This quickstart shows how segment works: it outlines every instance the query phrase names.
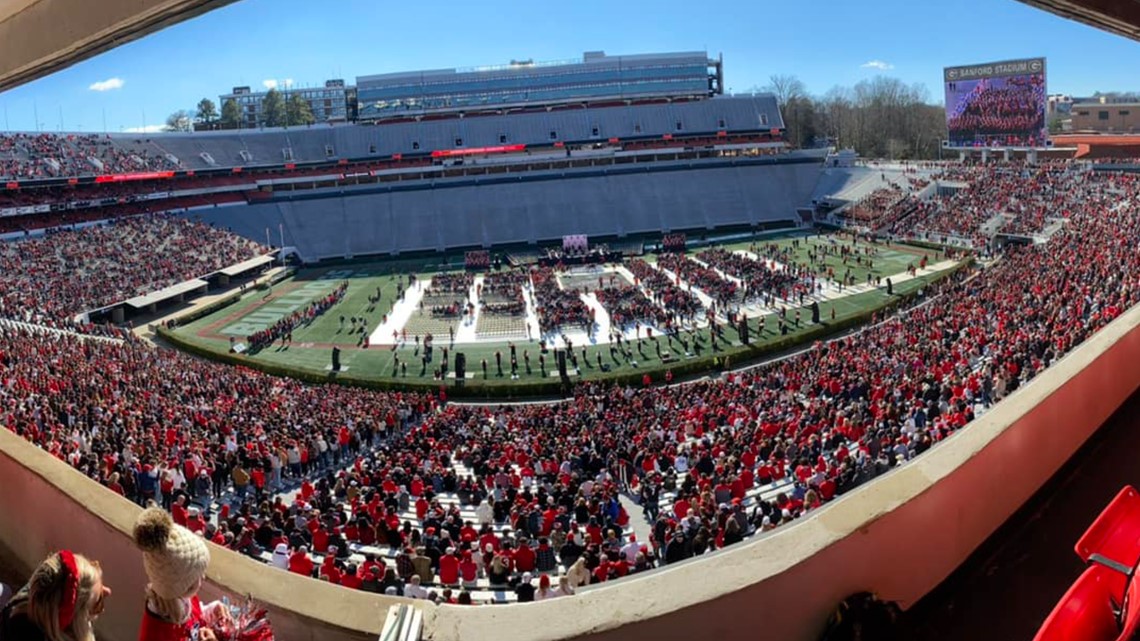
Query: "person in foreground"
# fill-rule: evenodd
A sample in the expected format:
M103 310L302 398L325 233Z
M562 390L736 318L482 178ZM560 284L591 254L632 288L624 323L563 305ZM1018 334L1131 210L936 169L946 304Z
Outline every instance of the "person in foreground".
M68 550L63 550L46 558L34 572L29 581L0 612L0 641L95 641L93 623L103 611L106 598L111 595L111 589L103 583L100 564Z
M203 607L197 595L210 560L209 551L203 539L186 528L174 524L170 514L156 507L150 507L142 512L134 527L135 544L144 552L144 565L149 581L146 590L146 605L139 633L139 641L218 641L213 629L224 618L229 616L229 610L217 601Z

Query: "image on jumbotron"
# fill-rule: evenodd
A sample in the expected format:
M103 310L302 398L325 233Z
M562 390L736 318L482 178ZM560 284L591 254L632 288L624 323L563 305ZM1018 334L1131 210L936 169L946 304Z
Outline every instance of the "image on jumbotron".
M1017 146L1044 146L1047 137L1046 120L1046 91L1045 60L1041 58L948 68L944 70L945 83L946 119L950 143L954 146L981 146L994 145Z

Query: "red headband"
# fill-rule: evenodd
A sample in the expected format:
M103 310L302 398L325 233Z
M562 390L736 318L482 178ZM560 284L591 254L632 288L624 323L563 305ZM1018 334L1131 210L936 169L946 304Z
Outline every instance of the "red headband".
M59 608L59 625L62 631L68 629L73 621L78 597L79 579L79 574L75 558L72 552L68 550L59 551L61 563L67 572L67 580L65 590Z

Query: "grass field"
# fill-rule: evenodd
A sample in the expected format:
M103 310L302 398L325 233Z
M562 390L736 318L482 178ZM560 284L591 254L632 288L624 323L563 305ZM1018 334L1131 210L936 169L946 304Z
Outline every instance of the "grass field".
M299 274L274 286L270 292L249 291L237 302L175 330L178 339L216 353L227 353L231 336L243 343L256 314L300 304L330 291L345 279L349 284L344 300L313 322L294 331L292 344L282 348L279 343L242 359L311 372L326 373L332 346L340 346L342 367L356 379L429 384L440 357L423 370L418 345L358 347L362 334L348 334L348 321L341 330L340 317L365 317L369 334L390 311L406 272L398 275L392 271L416 268L417 264L384 262L302 270ZM656 352L656 345L644 339L636 343L630 362L620 355L612 360L608 344L586 345L586 362L580 369L581 378L588 380L664 367ZM477 377L468 383L478 385L484 380L481 362L488 361L488 384L506 384L509 376L497 377L495 352L503 354L504 374L509 375L509 354L507 342L495 343L472 343L450 346L451 353L465 352L469 370ZM892 300L882 288L820 303L821 318L829 323L833 309L838 322L882 307ZM899 274L929 251L907 246L887 248L880 245L871 274L884 277ZM517 342L520 383L545 380L540 372L538 340ZM828 242L826 238L786 237L760 241L791 248L795 238L800 238L800 247L794 252L795 260L806 261L810 244ZM928 283L945 275L945 271L896 284L894 299L924 287ZM762 345L783 340L775 320L769 317L760 336L753 334L751 343ZM712 353L709 329L696 331L701 358ZM742 344L736 331L728 328L718 347L723 351ZM686 361L678 346L660 339L660 348ZM808 332L810 312L804 308L801 327L792 331L792 336ZM853 273L859 283L865 282L868 269L855 266ZM844 273L841 258L829 257L838 274ZM524 367L523 351L530 355L532 370L528 376ZM723 245L729 249L749 249L750 242ZM555 371L554 357L546 355L546 372ZM380 303L373 308L368 301L380 289ZM436 348L445 346L446 337L436 337ZM596 366L599 352L608 372ZM581 359L581 346L575 344L575 355ZM794 319L794 309L788 310L788 319ZM753 333L758 323L752 320Z

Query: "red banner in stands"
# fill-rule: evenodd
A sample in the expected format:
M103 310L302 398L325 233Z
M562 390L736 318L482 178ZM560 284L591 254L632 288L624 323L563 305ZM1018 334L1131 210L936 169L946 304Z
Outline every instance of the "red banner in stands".
M195 176L195 172L192 170L188 170L185 175L188 177L193 177Z
M241 167L233 167L231 171L231 172L235 174L243 172Z
M462 156L482 154L520 152L525 150L526 144L514 144L508 145L481 147L465 149L435 150L430 153L433 158Z
M68 180L68 184L71 185L77 185L78 183L78 178L69 178Z
M607 141L611 144L616 144L620 142L618 137L610 137Z
M105 183L142 180L165 179L174 177L174 171L163 171L161 172L150 172L130 174L102 175L95 178L95 183Z
M663 135L663 139L666 140L672 140L673 138L672 134L668 134L668 133Z
M338 161L338 165L342 165L340 166L346 165L348 164L348 160L343 158Z
M19 184L20 183L12 181L14 182L7 182L6 184L6 188L10 190L18 190L19 188Z
M723 130L721 130L717 132L717 137L722 138L727 137L727 131Z
M292 170L296 167L295 163L287 163L284 168L288 170Z
M397 153L392 155L392 160L397 161L403 160L402 159L402 155L401 153Z

